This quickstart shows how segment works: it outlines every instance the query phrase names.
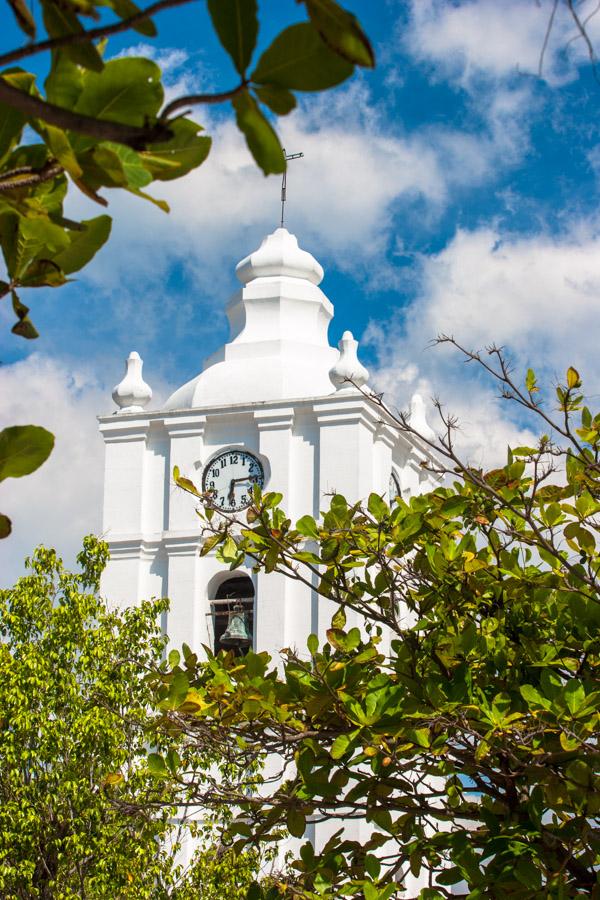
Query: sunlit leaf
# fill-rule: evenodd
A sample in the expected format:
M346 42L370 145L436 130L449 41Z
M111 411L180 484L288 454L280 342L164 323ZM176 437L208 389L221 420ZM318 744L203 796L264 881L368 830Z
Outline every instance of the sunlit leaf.
M8 477L17 478L30 474L40 467L50 454L54 445L54 436L48 431L40 426L30 425L23 426L11 426L0 431L0 482Z

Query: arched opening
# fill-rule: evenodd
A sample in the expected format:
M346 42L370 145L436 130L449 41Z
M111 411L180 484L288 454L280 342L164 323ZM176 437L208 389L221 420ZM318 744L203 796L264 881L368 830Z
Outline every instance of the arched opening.
M212 609L214 633L214 653L223 650L233 650L236 655L244 655L252 648L254 631L254 586L250 577L246 575L235 575L219 584L212 602Z

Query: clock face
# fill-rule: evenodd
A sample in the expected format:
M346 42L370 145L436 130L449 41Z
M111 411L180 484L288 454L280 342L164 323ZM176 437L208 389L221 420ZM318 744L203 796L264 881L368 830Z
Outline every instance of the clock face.
M395 473L392 471L390 475L388 493L390 506L393 506L397 502L397 498L401 496L401 490L399 481Z
M240 511L250 506L252 499L252 486L257 483L261 489L264 485L264 471L261 462L254 456L246 451L236 450L227 450L214 457L204 470L202 482L203 491L212 493L212 504L215 508L228 512Z

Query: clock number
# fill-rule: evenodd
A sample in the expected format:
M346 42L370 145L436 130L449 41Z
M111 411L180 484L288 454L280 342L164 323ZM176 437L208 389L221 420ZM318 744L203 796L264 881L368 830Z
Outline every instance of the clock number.
M238 463L238 456L237 454L230 456L230 462L233 466L234 465Z
M225 468L227 464L227 462L226 457L222 457L220 460L220 465L221 469Z

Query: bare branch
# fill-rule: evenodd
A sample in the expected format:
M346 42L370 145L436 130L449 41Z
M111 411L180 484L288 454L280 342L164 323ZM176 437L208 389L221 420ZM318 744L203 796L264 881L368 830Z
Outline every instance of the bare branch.
M552 11L548 23L544 38L542 49L541 49L538 67L538 76L542 77L543 66L545 54L548 44L559 2L559 0L554 0Z

